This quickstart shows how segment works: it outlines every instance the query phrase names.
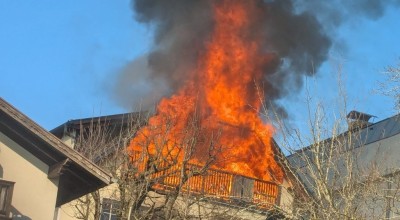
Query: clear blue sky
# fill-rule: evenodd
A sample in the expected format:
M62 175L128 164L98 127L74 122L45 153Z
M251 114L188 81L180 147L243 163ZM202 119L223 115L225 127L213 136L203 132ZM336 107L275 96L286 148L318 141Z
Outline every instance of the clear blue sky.
M109 82L115 79L117 73L125 64L148 51L151 44L151 30L136 22L128 0L103 1L87 0L83 1L73 0L64 1L40 0L0 0L0 96L47 129L51 129L71 119L126 112L128 110L118 106L110 95ZM318 85L316 89L328 104L335 99L335 64L335 60L340 59L344 67L347 91L350 98L350 106L354 105L360 110L384 118L394 114L392 100L372 93L372 89L377 87L377 81L383 80L381 72L387 65L394 65L400 61L400 8L388 10L384 17L375 21L361 19L355 22L348 22L339 29L337 38L346 46L335 48L331 53L331 58L320 71L315 79L309 79L310 83ZM304 112L302 95L295 97L291 97L284 101L292 116L293 120L302 123Z

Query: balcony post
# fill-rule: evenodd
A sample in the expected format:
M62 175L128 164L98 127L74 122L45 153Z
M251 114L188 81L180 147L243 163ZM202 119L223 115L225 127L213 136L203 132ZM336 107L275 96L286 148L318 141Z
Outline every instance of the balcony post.
M280 207L281 203L282 189L282 185L278 185L278 191L275 204L276 206Z

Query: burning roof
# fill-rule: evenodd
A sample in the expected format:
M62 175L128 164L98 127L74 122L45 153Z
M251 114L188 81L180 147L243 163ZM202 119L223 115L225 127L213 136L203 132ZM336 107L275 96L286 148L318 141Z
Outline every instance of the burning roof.
M213 21L213 27L204 49L200 51L196 61L196 66L186 70L188 75L176 93L169 98L163 98L158 106L156 115L149 120L149 125L141 130L131 143L131 149L137 149L142 142L152 141L153 151L157 151L160 133L168 132L169 136L166 141L165 151L180 151L178 146L183 144L182 140L186 138L188 126L195 119L196 126L203 129L197 133L200 139L206 139L220 132L217 144L220 150L215 161L215 166L224 170L265 180L282 182L283 172L274 157L274 151L270 141L275 130L272 126L264 123L260 117L264 96L259 90L258 82L263 81L263 71L275 58L272 54L263 54L263 34L251 31L263 16L265 8L259 7L256 1L221 1L210 4ZM208 144L199 142L196 146L192 161L197 164L203 163L208 157Z

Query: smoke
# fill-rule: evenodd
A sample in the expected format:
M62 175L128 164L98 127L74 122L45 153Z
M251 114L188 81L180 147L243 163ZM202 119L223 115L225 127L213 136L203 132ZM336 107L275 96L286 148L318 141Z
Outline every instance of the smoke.
M362 18L377 19L384 15L385 9L390 5L399 5L396 0L355 0L351 1L343 0L322 1L318 0L256 0L263 13L261 21L255 25L253 30L262 32L265 37L264 48L265 54L273 55L274 59L264 70L264 81L260 82L265 90L266 103L286 116L284 108L278 105L276 101L297 92L302 88L304 76L315 74L326 59L331 48L334 43L335 29L345 22ZM132 0L132 6L138 21L151 26L155 29L154 47L145 60L140 59L145 69L141 71L135 67L138 61L134 61L125 68L118 83L125 84L130 80L126 75L138 75L146 81L153 101L163 95L167 95L175 91L190 77L191 71L196 64L197 57L203 50L213 28L212 2L221 0ZM123 97L144 94L138 91L123 91L127 86L116 85L120 92L127 95L119 98L121 102L133 101ZM159 91L151 86L157 86L161 82L166 87ZM149 74L144 78L142 74ZM132 81L130 85L136 85Z
M315 15L320 21L327 29L335 28L345 22L351 21L355 21L359 19L370 19L374 20L378 19L384 15L387 8L393 6L397 7L400 6L400 1L396 0L355 0L351 1L345 0L333 0L329 1L311 0L296 0L295 3L295 7L300 11L307 11Z
M148 56L142 56L131 62L122 69L120 71L119 76L113 87L113 99L122 106L127 109L132 110L144 110L151 109L165 94L169 94L170 90L163 79L152 76L148 67L147 62Z

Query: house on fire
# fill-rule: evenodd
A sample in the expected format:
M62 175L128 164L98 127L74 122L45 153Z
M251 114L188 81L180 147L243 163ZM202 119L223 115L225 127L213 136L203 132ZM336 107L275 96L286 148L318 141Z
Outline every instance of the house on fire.
M286 172L282 185L212 168L188 181L181 189L181 195L177 200L177 207L185 208L189 202L197 205L189 209L182 209L189 216L200 216L204 219L221 219L235 217L235 219L267 219L278 210L290 215L292 210L298 205L306 207L307 200L301 201L294 194L300 193L302 198L308 196L313 199L313 206L319 205L315 202L322 197L318 193L318 179L313 172L319 171L317 165L327 171L325 184L338 210L346 202L341 193L346 192L345 187L369 186L368 190L358 190L351 202L353 214L369 219L400 219L400 147L400 114L374 123L369 122L373 116L361 112L351 111L348 116L349 123L348 130L299 150L284 158L275 142L276 153L282 157L280 161ZM136 134L127 132L128 136L122 135L119 140L122 144L116 148L107 144L118 142L108 142L103 146L98 142L81 144L80 140L86 139L94 127L98 125L106 129L109 138L117 137L131 128L133 118L135 126L146 122L140 119L143 113L135 113L71 120L48 132L5 101L0 98L0 219L55 219L59 220L78 219L79 203L85 200L86 195L95 192L99 192L98 220L115 219L121 206L120 201L121 192L115 174L109 171L107 166L103 166L105 161L116 158L115 153L120 148L125 149L130 139ZM157 206L176 185L180 177L163 172L152 175L154 182L148 194L150 198L141 204L140 210L146 212ZM91 144L100 148L93 154L88 154L83 150ZM94 203L84 203L88 209L95 209ZM140 157L130 155L129 164ZM187 169L196 169L196 165L189 165ZM169 170L176 171L173 165ZM141 169L139 164L135 169ZM322 205L328 204L323 200Z
M289 192L291 188L290 178L286 178L282 184L260 180L212 168L208 168L206 172L199 176L192 177L182 188L182 195L177 200L177 207L181 206L188 215L208 219L224 218L233 216L238 219L265 219L269 212L278 207L286 209L290 209L292 198ZM119 135L130 128L132 124L145 123L141 118L146 118L146 113L137 113L123 114L71 120L50 131L56 136L62 140L72 148L78 148L78 151L86 151L78 144L82 137L87 138L92 133L98 132L96 126L109 135L105 135L111 138ZM150 198L143 202L142 209L145 212L157 205L158 201L165 199L165 195L179 183L180 177L170 173L160 172L151 176L155 180L149 193ZM121 193L118 183L115 183L100 190L100 202L101 210L100 219L113 219L116 217L120 207L120 197ZM96 146L96 152L90 152L92 159L98 163L103 167L109 167L107 164L107 158L111 158L112 162L119 159L113 155L117 149L107 143L100 151ZM61 207L60 214L64 219L74 219L77 201L73 201ZM187 208L187 201L191 198L193 203L192 208ZM124 144L119 146L126 149L127 141L123 138ZM133 134L128 132L128 139L132 138ZM174 170L176 165L167 170ZM194 169L195 165L186 169ZM119 175L115 179L121 179ZM116 171L115 175L121 174ZM278 148L275 142L273 145Z
M34 220L39 219L48 220L59 219L59 208L63 205L86 194L105 186L111 183L111 176L102 169L65 144L59 139L38 125L25 115L4 100L0 98L0 219L30 219Z

